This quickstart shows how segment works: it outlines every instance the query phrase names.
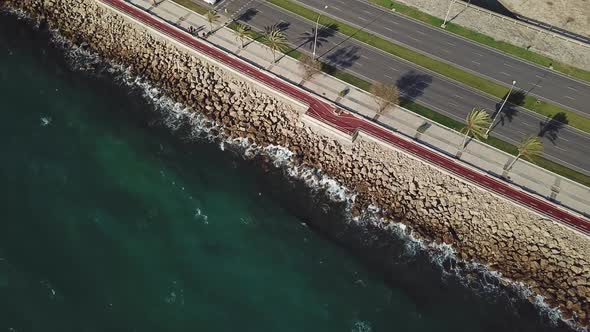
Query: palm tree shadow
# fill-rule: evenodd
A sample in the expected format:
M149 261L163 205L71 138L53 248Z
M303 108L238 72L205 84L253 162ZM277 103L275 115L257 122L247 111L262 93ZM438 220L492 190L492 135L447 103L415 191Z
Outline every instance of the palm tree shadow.
M354 46L350 45L338 49L334 52L330 54L326 57L326 63L331 67L341 69L345 69L350 67L361 57L357 54L360 49L360 46Z
M538 136L549 139L549 141L555 145L558 138L558 133L563 127L569 123L567 116L564 112L559 112L553 116L549 116L543 121L539 123L540 129Z
M281 21L273 26L277 28L277 29L284 32L285 31L289 28L291 24L290 22Z
M424 90L431 84L432 80L432 76L424 74L418 73L412 69L411 71L406 73L400 78L396 81L396 85L400 91L400 95L402 98L400 105L403 106L408 103L413 101L424 93Z
M315 41L316 43L316 47L320 48L327 42L328 38L334 36L338 30L337 24L331 24L329 25L320 27L317 32L317 43L316 41L315 28L312 28L311 31L305 31L298 39L302 43L295 48L297 49L301 47L305 47L312 51L314 43Z
M241 21L243 23L247 23L253 19L259 12L259 10L255 8L248 8L248 9L239 15L236 19L237 21Z
M511 123L516 116L517 116L519 112L518 107L523 106L526 96L526 92L522 90L518 90L511 93L499 117L499 121L494 124L492 128L494 128L499 125L505 126L507 123ZM496 103L495 112L491 116L492 119L497 115L503 102L506 98L505 94L500 102Z

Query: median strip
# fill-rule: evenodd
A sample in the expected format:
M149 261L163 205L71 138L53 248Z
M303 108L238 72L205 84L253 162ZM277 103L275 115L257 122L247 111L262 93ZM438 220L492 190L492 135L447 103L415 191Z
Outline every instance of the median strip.
M444 126L456 130L460 130L464 125L463 123L441 114L434 111L429 108L414 102L401 98L400 105L408 110L420 115ZM581 173L542 157L535 157L536 164L541 167L579 183L590 187L590 176ZM345 82L365 91L370 92L372 83L364 79L358 77L347 71L341 70L323 63L322 66L322 71ZM517 149L514 145L494 137L487 138L489 139L482 141L494 147L513 155L517 155ZM287 56L299 60L302 55L302 53L292 48L282 51ZM251 38L261 43L265 43L262 33L252 30ZM234 31L237 28L237 24L233 22L226 26ZM172 0L180 4L188 0Z
M349 25L325 15L321 15L319 24L332 27L338 32L379 49L390 54L411 62L427 69L499 98L504 98L510 89L502 85L488 80L443 62L431 58L423 54L401 46L378 36ZM568 125L590 134L590 119L556 105L542 101L530 95L526 95L521 106L549 118L553 118L560 113L562 119L564 114ZM267 0L272 4L312 21L318 18L319 13L304 6L295 3L289 0Z
M506 42L496 40L491 37L450 22L446 22L446 30L481 44L491 47L522 59L546 67L553 66L554 70L573 77L590 82L590 71L586 71L554 60L550 58ZM444 20L437 17L429 15L414 8L391 0L368 0L372 3L388 9L394 9L399 13L435 27L440 27Z

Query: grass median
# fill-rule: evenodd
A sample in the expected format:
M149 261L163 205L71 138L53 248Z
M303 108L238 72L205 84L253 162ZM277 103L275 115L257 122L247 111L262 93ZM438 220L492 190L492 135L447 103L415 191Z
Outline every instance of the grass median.
M405 108L411 111L442 125L452 129L459 130L465 125L461 122L453 119L412 101L402 100L400 104ZM542 157L537 157L535 160L536 164L550 171L587 186L590 186L590 176L581 173ZM323 64L322 71L339 79L363 90L369 92L372 84L368 81L358 77L350 73L325 64ZM513 155L517 155L517 147L511 144L494 137L490 137L484 142L503 151ZM301 57L302 53L292 48L282 52L287 56L297 59ZM257 41L264 43L263 35L257 31L252 31L252 38ZM227 26L235 30L236 24L232 23ZM178 2L191 0L174 0Z
M491 37L463 27L453 23L446 23L446 30L471 40L499 50L522 59L538 64L545 67L553 66L555 70L570 76L590 82L590 71L586 71L560 62L539 54L503 41L498 41ZM412 7L390 0L368 0L372 3L379 5L388 9L394 9L399 13L436 27L440 27L443 22L440 18L427 14Z
M499 98L503 98L509 89L505 86L486 79L438 60L429 57L423 54L398 45L390 41L353 26L341 22L328 16L322 15L319 22L325 26L330 26L339 32L343 34L393 55L401 58L427 69ZM590 134L590 119L560 107L560 106L542 101L530 95L525 95L522 106L548 118L555 118L559 113L561 118L567 119L567 124ZM289 0L268 0L268 2L307 19L314 21L318 18L319 13Z

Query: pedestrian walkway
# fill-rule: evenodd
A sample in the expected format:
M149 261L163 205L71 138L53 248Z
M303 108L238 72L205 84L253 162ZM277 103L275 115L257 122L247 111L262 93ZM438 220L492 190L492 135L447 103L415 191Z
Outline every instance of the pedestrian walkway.
M302 88L319 95L347 110L367 119L372 119L376 113L376 105L372 96L368 93L324 73L320 73L307 82L303 82L302 73L297 61L287 56L282 56L276 64L272 65L272 54L269 48L255 41L249 41L244 49L240 49L233 30L222 27L216 27L216 32L208 37L209 42L240 57L256 64L294 84L299 84ZM590 188L584 186L527 162L518 161L508 175L509 182L514 185L588 216L590 215ZM381 116L377 123L406 137L420 142L448 156L455 156L463 138L461 134L433 122L401 107L397 107ZM205 18L173 2L165 0L154 6L152 0L130 0L133 4L186 30L192 27L201 32L208 31L209 24ZM498 179L504 172L504 167L512 161L513 156L477 141L471 141L461 156L462 161ZM339 97L339 93L344 90L350 91L343 97Z

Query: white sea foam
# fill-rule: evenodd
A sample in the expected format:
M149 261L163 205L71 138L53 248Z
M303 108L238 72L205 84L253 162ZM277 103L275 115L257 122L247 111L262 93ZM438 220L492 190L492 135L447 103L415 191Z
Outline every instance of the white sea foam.
M369 322L356 320L356 321L353 322L353 326L351 330L351 332L371 332L372 330L371 325L368 323Z
M49 125L51 123L52 119L53 118L49 117L44 116L40 118L41 124L41 126L45 127Z
M294 164L292 159L293 153L284 147L273 145L262 147L256 145L243 138L228 138L224 136L222 127L203 116L174 101L157 88L144 79L133 75L124 67L111 62L106 62L95 54L88 51L84 46L73 46L56 32L54 32L54 41L68 50L66 54L71 65L77 70L88 71L101 75L104 71L115 76L117 81L130 87L139 89L144 97L151 101L161 116L164 124L172 131L176 131L189 125L189 139L204 139L212 142L217 141L221 150L225 150L228 146L241 151L244 157L251 158L258 156L268 156L275 167L285 169L287 176L301 180L313 191L323 191L332 201L348 203L348 208L355 201L356 193L341 185L335 180L320 171ZM501 285L506 285L523 299L534 298L533 304L553 322L563 321L576 331L587 331L571 320L564 320L559 309L550 307L540 295L533 296L532 291L521 283L511 282L499 273L492 271L485 265L477 263L466 263L459 260L451 247L445 244L427 243L416 238L411 229L405 225L376 218L353 218L349 216L349 221L361 224L369 223L393 234L404 241L405 255L412 256L425 252L432 262L440 267L444 277L449 276L455 277L467 286L486 293L492 294L504 291ZM355 320L352 331L371 331L370 324ZM381 210L378 206L370 206L367 210L367 215L374 215ZM194 216L204 219L207 224L207 217L198 208ZM473 279L468 277L475 273L483 277L478 278L476 287L474 287ZM175 292L171 292L168 299L174 301ZM241 220L245 225L250 221Z
M203 224L209 224L208 220L208 216L203 213L200 208L197 208L194 215L195 219L202 221Z

